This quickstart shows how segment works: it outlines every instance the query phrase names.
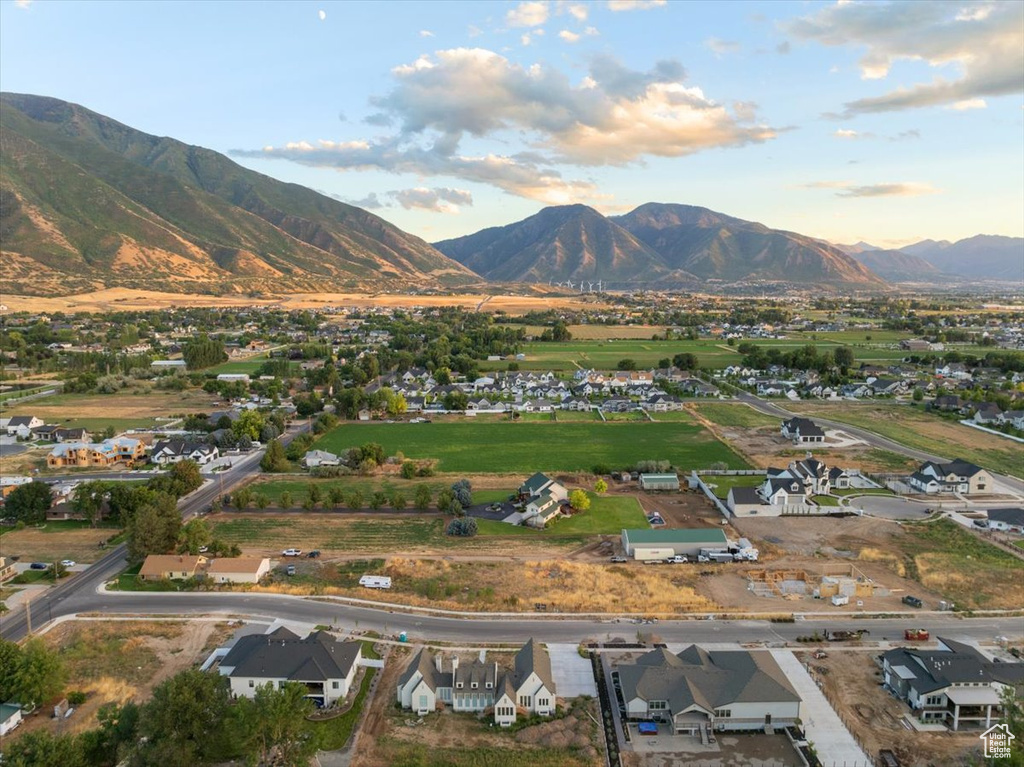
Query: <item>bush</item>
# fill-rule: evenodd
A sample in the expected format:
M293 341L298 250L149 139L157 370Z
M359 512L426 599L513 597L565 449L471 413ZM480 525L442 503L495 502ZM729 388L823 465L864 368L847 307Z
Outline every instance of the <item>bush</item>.
M87 697L86 692L76 690L68 693L67 698L69 705L78 706L82 704L86 701Z
M476 535L478 531L478 526L475 518L457 518L450 521L446 528L446 534L451 536L468 537L472 537Z
M609 465L605 464L595 464L591 470L594 475L610 475L613 470Z

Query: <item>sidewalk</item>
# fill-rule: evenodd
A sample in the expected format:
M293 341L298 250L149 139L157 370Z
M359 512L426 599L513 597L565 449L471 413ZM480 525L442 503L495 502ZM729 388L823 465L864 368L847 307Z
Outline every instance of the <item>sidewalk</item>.
M811 676L790 650L770 650L772 655L802 699L802 718L807 740L814 745L821 763L826 767L841 765L848 767L870 767L871 762L846 728Z

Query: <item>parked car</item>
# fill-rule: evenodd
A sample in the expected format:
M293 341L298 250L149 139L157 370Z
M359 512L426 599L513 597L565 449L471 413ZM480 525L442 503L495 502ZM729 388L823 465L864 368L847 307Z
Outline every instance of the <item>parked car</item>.
M49 563L41 562L34 562L30 564L30 569L35 570L44 570L49 569L50 566Z
M973 525L983 529L988 528L989 525L987 520L979 519L973 520Z
M66 568L71 568L77 565L75 561L69 559L61 560L61 565Z
M314 558L319 558L321 554L320 550L313 550L309 552L308 553L306 557L316 559Z
M679 564L688 563L689 561L688 557L684 555L675 555L677 556L669 557L664 561L668 564Z
M923 604L922 600L914 596L907 595L902 598L902 602L907 605L917 608L921 608Z
M302 552L300 549L294 548L288 548L290 549L285 549L282 553L283 556L288 557L296 557L301 556Z
M609 560L613 563L624 563L628 561L627 557L623 556L614 556Z
M291 565L286 568L286 574L289 576L294 576L296 573L296 567L292 565Z

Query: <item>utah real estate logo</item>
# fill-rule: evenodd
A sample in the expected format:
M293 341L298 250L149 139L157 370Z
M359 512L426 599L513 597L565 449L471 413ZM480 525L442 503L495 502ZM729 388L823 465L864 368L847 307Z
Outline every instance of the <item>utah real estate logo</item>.
M1009 725L1004 723L1000 723L991 727L979 736L984 741L984 754L985 758L1009 758L1011 750L1011 742L1016 736L1010 732Z

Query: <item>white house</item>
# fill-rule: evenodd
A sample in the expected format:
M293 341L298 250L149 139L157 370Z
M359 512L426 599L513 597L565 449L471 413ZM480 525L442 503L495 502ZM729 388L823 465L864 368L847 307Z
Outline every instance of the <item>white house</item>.
M308 691L306 696L321 706L329 706L346 697L350 689L361 660L361 643L356 641L338 641L325 632L316 631L301 639L295 634L283 627L267 635L252 635L241 637L221 661L219 668L220 675L229 677L231 692L236 697L255 697L256 689L268 683L278 688L289 681L304 685Z
M206 572L207 578L215 583L258 583L263 576L270 572L271 564L269 558L245 557L216 558L209 563Z
M1015 532L1020 533L1024 533L1024 509L1020 508L1005 508L1003 509L992 509L987 511L988 523L988 528L992 530Z
M201 465L209 464L219 456L219 451L216 446L205 443L180 440L163 440L154 444L150 458L152 462L162 466L177 463L184 460L192 460Z
M811 420L806 418L794 417L782 423L781 432L782 436L789 438L796 444L823 443L825 440L825 432Z
M665 649L657 649L643 655L633 664L621 664L616 667L628 719L660 721L672 725L674 732L693 735L713 731L762 731L793 725L801 716L801 699L769 651L707 651L695 645L691 645L676 655Z
M970 494L992 491L992 475L977 465L961 459L956 459L950 462L942 463L927 461L909 477L908 484L917 492L929 494L946 493Z
M32 437L34 430L44 425L44 421L34 416L12 416L8 421L6 428L7 436L15 436L21 439L28 439Z
M320 466L339 466L341 462L339 456L327 451L317 450L312 450L304 453L303 462L307 468L314 468Z
M515 722L518 708L544 717L554 712L556 704L556 689L551 672L550 658L547 650L530 639L516 655L513 670L504 670L495 663L487 663L484 655L467 663L460 663L459 657L452 655L446 672L443 657L423 649L413 659L397 683L396 699L401 706L421 715L435 711L439 705L451 705L455 711L480 712L492 707L495 723L505 727Z

